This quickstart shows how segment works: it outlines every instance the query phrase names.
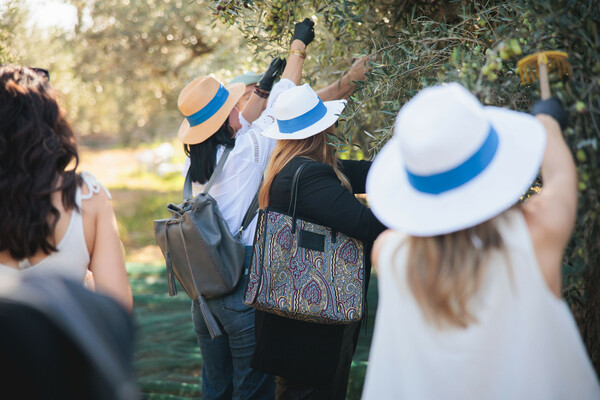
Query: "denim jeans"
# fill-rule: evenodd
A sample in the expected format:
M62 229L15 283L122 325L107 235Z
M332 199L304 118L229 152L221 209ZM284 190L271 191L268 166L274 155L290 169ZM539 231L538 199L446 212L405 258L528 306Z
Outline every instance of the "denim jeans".
M222 336L212 339L205 324L197 301L192 302L192 317L196 334L201 351L203 361L202 374L202 400L231 399L237 400L256 399L273 399L275 387L274 377L251 369L250 364L255 344L254 309L242 303L247 275L243 275L236 289L230 294L221 298L205 300L223 332ZM247 245L244 268L244 272L249 267L252 247Z

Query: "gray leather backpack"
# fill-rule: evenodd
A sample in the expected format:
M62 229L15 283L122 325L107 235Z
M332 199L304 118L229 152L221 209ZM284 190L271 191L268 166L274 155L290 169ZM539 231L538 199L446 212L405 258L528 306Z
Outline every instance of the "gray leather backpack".
M245 215L240 229L235 236L231 234L228 226L219 209L216 200L207 193L221 172L231 149L226 148L203 192L193 198L190 174L189 169L186 177L183 192L184 202L178 205L168 203L167 208L172 215L169 219L154 220L155 237L166 260L167 280L169 293L172 297L177 294L175 278L190 298L199 301L201 311L212 338L222 335L220 330L204 299L223 297L232 292L236 287L242 275L245 251L240 236L253 219L258 209L258 199L256 194Z

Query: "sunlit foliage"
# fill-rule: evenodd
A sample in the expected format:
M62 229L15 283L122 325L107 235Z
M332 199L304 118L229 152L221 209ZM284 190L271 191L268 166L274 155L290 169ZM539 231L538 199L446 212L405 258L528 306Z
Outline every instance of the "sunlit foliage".
M347 121L337 142L356 156L372 156L390 137L395 116L402 105L422 88L442 82L460 81L487 104L528 111L539 96L537 85L523 86L516 71L516 62L523 56L542 50L562 50L568 53L573 72L569 77L551 76L551 89L562 101L570 114L571 126L564 133L576 159L579 176L580 204L578 222L564 261L564 294L571 305L596 368L600 369L600 220L600 153L598 149L600 134L600 0L575 1L567 0L453 1L329 0L254 0L212 0L213 11L225 25L238 26L256 51L283 52L289 40L293 23L309 16L316 22L317 39L311 45L305 71L306 79L318 86L349 66L348 59L362 54L371 55L371 74L345 110Z

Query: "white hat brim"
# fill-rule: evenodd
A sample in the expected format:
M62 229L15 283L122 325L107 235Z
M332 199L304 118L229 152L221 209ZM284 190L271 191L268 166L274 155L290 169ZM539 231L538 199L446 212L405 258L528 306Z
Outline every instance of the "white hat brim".
M292 133L281 133L276 121L270 125L266 129L261 132L262 135L269 138L280 140L297 140L304 139L317 134L332 126L339 118L346 104L346 100L336 100L334 101L328 101L323 103L327 109L326 113L319 121L308 127Z
M529 188L537 175L544 155L546 140L546 134L543 125L533 116L523 113L496 107L485 107L484 112L497 133L499 138L497 153L486 169L470 181L452 190L435 195L425 193L415 190L408 181L399 146L395 139L391 139L380 151L370 169L367 179L366 186L369 204L376 217L385 225L413 236L432 236L450 233L477 225L494 217L514 205Z

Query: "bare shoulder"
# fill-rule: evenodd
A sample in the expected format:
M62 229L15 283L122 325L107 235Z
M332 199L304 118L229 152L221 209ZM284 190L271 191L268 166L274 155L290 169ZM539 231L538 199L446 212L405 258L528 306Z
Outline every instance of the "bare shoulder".
M394 236L398 233L390 229L387 229L380 234L375 241L373 245L371 259L375 270L377 270L377 265L380 253L385 243L391 239Z
M110 192L93 175L87 172L81 172L82 181L80 188L81 188L81 206L84 212L98 215L107 212L112 212L111 197Z
M522 204L521 209L531 235L534 242L541 240L543 242L549 241L549 247L565 246L570 236L574 221L574 216L566 207L562 207L561 203L542 195L534 195Z

